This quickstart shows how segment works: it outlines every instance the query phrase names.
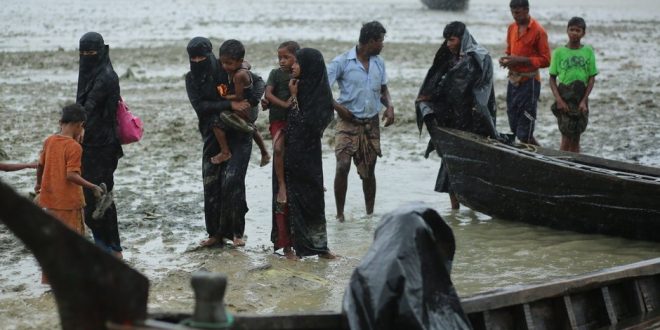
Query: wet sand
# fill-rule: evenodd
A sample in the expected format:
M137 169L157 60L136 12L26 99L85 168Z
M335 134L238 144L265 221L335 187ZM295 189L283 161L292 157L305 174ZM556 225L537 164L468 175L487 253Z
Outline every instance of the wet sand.
M58 110L74 100L77 75L77 40L88 28L100 31L111 46L111 58L121 81L122 94L133 111L145 121L145 138L139 143L126 146L116 174L116 197L126 261L151 280L149 311L192 312L193 298L189 283L190 273L200 268L229 274L227 303L232 311L263 313L295 311L339 310L342 295L351 273L369 245L380 216L405 202L422 201L437 209L454 229L458 244L453 279L461 296L508 285L531 283L659 256L660 245L595 235L578 235L491 218L470 210L450 211L448 197L432 191L439 164L438 157L422 158L428 138L416 130L412 101L441 40L442 27L451 20L462 19L496 59L502 52L505 29L510 20L508 9L491 0L473 1L466 13L431 12L412 1L367 1L356 4L359 10L344 12L348 2L267 2L260 7L216 2L200 3L201 9L188 8L182 1L167 1L151 7L118 0L119 14L102 9L101 3L91 3L91 9L73 8L66 9L102 19L98 29L82 18L66 20L67 11L47 2L39 5L10 0L0 35L0 147L12 162L36 159L43 139L57 130ZM201 145L195 116L186 97L183 74L189 69L184 45L196 34L211 36L216 50L224 37L245 40L248 59L263 77L276 65L275 50L280 41L295 37L304 45L319 48L328 60L352 46L362 21L380 19L388 30L383 56L386 61L397 118L396 126L382 129L384 155L377 164L378 190L375 215L365 217L360 182L353 169L349 181L346 223L336 223L332 183L335 171L331 127L326 132L323 149L329 246L343 257L331 262L310 257L296 263L273 255L270 240L270 166L260 168L257 147L253 151L246 184L250 210L246 220L247 247L236 249L198 249L196 244L205 237L201 177ZM585 42L595 45L600 72L591 101L590 123L582 139L583 153L660 167L660 111L658 101L660 61L657 56L660 31L658 14L649 13L648 7L656 4L642 2L628 9L637 15L623 14L614 0L596 10L576 9L590 24ZM0 318L7 329L42 329L59 322L52 294L39 284L39 268L30 253L0 225ZM559 134L549 107L551 100L545 69L536 135L542 145L558 148ZM565 22L575 14L550 5L531 11L548 30L552 48L565 41ZM34 186L34 171L0 173L0 178L26 195ZM507 132L505 104L505 71L496 67L496 92L498 96L498 128ZM257 124L269 142L266 115L262 112ZM238 15L218 14L225 4ZM273 13L290 18L284 21L272 18ZM35 22L20 28L18 21ZM639 50L642 54L630 56L630 50ZM43 11L53 13L36 20Z

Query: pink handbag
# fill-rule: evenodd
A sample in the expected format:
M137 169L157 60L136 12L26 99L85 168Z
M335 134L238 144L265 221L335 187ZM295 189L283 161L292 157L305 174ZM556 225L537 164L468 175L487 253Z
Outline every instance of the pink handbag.
M122 145L139 141L142 138L144 129L142 120L138 117L133 115L130 111L127 105L120 95L116 113L117 121L117 133L119 140Z

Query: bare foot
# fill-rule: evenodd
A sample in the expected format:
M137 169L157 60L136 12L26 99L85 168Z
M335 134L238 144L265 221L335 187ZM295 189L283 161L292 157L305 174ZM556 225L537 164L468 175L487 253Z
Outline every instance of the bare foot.
M244 240L242 238L238 237L234 237L233 242L234 246L237 247L245 246L246 244Z
M343 214L337 214L336 217L337 220L342 223L345 221L345 218Z
M201 242L200 241L200 246L205 247L210 247L214 245L220 244L220 240L217 240L219 239L215 237L211 237L207 239Z
M112 254L116 257L121 260L123 260L123 255L121 251L113 251Z
M266 152L267 153L262 153L261 161L260 163L260 167L262 167L266 165L270 162L271 158L271 156Z
M279 187L278 193L276 199L277 203L286 204L287 200L286 189L286 187L282 185L282 186Z
M337 259L338 257L338 256L330 251L328 251L328 252L320 254L317 256L320 258L332 260L333 259Z
M284 248L284 255L286 259L293 260L298 260L300 259L295 253L292 248L288 247L290 248Z
M232 156L233 155L229 152L222 152L212 157L211 158L211 163L216 164L220 164L225 161L229 160Z

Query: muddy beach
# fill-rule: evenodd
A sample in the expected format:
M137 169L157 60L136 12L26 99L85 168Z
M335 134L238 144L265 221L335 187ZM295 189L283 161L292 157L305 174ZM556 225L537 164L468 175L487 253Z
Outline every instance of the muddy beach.
M115 196L119 214L120 233L127 263L147 276L151 281L149 311L190 312L194 306L189 274L198 269L223 272L230 276L226 300L232 312L266 313L300 311L339 310L342 294L352 271L369 246L380 216L401 204L420 200L437 209L455 231L458 248L452 276L461 297L503 286L537 282L660 256L660 244L558 231L497 219L466 209L451 211L447 196L432 191L439 164L438 157L423 158L428 136L419 133L414 122L413 99L441 41L442 26L453 20L463 20L477 40L483 43L497 59L503 53L505 32L510 16L507 6L493 0L472 0L468 11L460 13L433 12L424 9L419 1L372 0L359 2L349 13L344 9L352 2L290 1L266 1L259 6L227 1L199 1L193 9L184 1L170 0L151 5L119 0L109 10L102 1L64 6L61 1L10 1L3 10L0 28L0 148L7 156L0 161L18 162L36 160L43 139L57 130L58 111L63 105L75 101L78 37L90 29L102 33L111 48L111 59L120 79L122 94L133 111L145 121L145 138L137 144L126 146L116 174ZM195 35L211 36L216 51L224 38L243 39L254 71L265 77L276 64L275 48L282 40L297 39L302 45L321 49L327 62L353 45L363 21L379 19L388 30L382 55L386 62L397 119L395 126L382 129L383 156L377 166L378 190L375 215L365 217L360 181L353 169L350 175L345 224L336 222L332 183L335 168L331 127L325 133L323 149L329 246L343 258L330 262L311 257L295 263L273 255L270 240L271 167L258 167L258 149L254 148L246 182L249 210L246 222L247 245L243 248L197 249L197 243L205 237L201 177L201 144L196 119L186 95L183 76L189 67L184 45ZM594 45L600 72L590 102L590 123L582 139L583 153L660 167L660 81L660 43L660 5L653 1L638 1L623 10L616 0L599 1L595 10L591 0L575 8L566 0L531 8L531 14L547 28L552 48L566 41L565 23L571 16L582 15L589 25L584 42ZM55 329L58 318L52 293L39 283L40 272L35 260L17 239L0 224L0 318L5 329ZM550 109L551 93L547 83L547 70L542 70L543 80L536 135L541 145L558 148L560 136ZM27 195L34 185L34 171L0 173L0 179ZM499 130L508 131L505 106L505 70L495 68ZM257 123L268 144L267 115L262 111ZM80 14L67 20L71 12Z

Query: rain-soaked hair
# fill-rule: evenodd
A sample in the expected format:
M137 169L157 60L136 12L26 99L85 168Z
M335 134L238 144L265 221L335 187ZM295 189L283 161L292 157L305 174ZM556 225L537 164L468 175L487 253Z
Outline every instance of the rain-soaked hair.
M455 21L446 25L443 32L443 38L448 39L452 37L457 37L460 39L462 39L466 28L465 24L459 21Z
M75 104L70 104L63 107L61 116L60 123L64 124L71 123L75 123L84 122L86 119L86 114L83 107L81 105L74 103Z
M300 49L300 45L297 42L293 41L288 41L281 43L278 48L279 49L285 48L287 51L295 55L298 50Z
M219 57L225 56L235 60L243 59L245 55L245 49L243 45L240 41L233 39L229 39L222 43L219 49Z
M572 17L569 21L568 20L567 29L573 26L582 28L583 31L586 31L586 23L584 19L580 17Z
M529 4L528 0L511 0L510 3L510 9L521 8L529 8Z
M386 34L386 30L380 22L376 21L372 21L364 24L363 25L360 31L359 42L361 44L366 44L371 40L375 40L380 39L381 35Z

